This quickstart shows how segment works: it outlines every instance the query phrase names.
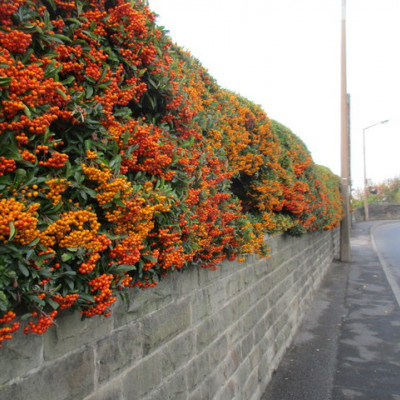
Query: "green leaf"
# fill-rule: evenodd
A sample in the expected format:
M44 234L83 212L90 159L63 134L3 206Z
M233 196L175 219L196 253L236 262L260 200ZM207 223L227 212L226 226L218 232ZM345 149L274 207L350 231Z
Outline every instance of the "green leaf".
M88 302L93 302L94 304L95 300L94 297L88 294L82 293L81 292L79 298Z
M103 68L102 73L99 79L98 78L98 82L101 82L105 77L107 73L108 69L109 68L104 67L106 68Z
M86 80L90 83L94 85L96 84L96 81L91 77L85 74L84 76Z
M59 88L56 88L57 93L61 95L64 99L67 99L67 96L65 92Z
M62 254L61 258L63 262L66 262L73 258L73 255L70 253L66 253Z
M82 33L86 34L87 36L96 41L100 40L99 39L99 36L93 32L87 30L83 30Z
M71 247L67 248L69 250L67 251L73 252L77 252L78 251L78 247L69 248Z
M70 278L66 277L64 280L67 285L70 289L70 290L74 290L74 280Z
M24 321L30 318L31 316L32 318L32 313L26 313L24 314L19 318Z
M88 86L85 88L86 96L85 94L86 99L88 99L92 97L93 95L94 90L92 86Z
M97 198L97 194L94 190L87 187L82 187L82 188L91 198L95 199Z
M60 305L58 305L60 304L50 298L46 298L46 302L54 309L58 309Z
M70 76L61 82L64 85L68 85L72 83L75 79L75 76L71 76L73 75Z
M54 258L55 254L56 253L51 252L47 252L49 253L45 253L37 257L42 260L46 260L49 259Z
M23 263L19 262L18 263L18 267L22 274L27 277L29 276L29 270L27 268Z
M4 87L5 86L9 86L11 83L11 79L12 78L8 77L1 76L0 79L0 86Z
M136 269L136 266L132 265L118 265L118 266L112 269L112 273L115 274L120 275L126 272L133 271L137 270Z
M24 112L26 116L30 119L31 119L31 113L28 107L25 105L24 108Z
M12 220L9 224L10 233L9 236L8 240L11 241L15 236L17 232L17 230Z
M34 302L38 304L43 307L44 305L45 307L45 302L40 298L36 295L28 295L29 300L32 302Z
M55 61L53 60L46 68L44 77L46 78L53 77L60 72L63 66L61 65L60 65L57 67L55 67Z
M69 43L73 43L72 42L71 38L68 37L64 35L60 34L53 34L52 33L51 38L57 38L63 40L61 41L65 41Z
M142 257L147 260L151 262L157 262L158 260L154 257L150 255L143 255Z
M112 51L111 48L106 48L108 47L104 48L104 50L109 56L109 60L114 62L119 63L119 61L118 57L115 52Z
M86 151L91 150L92 150L93 147L92 140L88 139L84 141L85 149Z
M122 160L122 158L120 154L119 154L112 159L114 160L111 160L110 164L109 164L111 168L115 166L117 166L119 169L120 164Z
M25 258L27 259L25 260L30 260L35 253L34 249L30 249L27 253Z
M44 21L45 25L44 26L47 31L49 29L50 17L50 16L47 10L45 10L44 13Z
M54 2L54 0L48 0L48 2L51 6L53 9L54 10L58 9L57 8Z
M120 199L115 199L115 201L114 199L115 203L121 207L126 208L126 204Z
M7 311L8 306L9 302L4 292L2 291L0 291L0 310L5 311Z
M40 238L38 237L35 239L30 243L29 244L30 247L34 247L40 242Z

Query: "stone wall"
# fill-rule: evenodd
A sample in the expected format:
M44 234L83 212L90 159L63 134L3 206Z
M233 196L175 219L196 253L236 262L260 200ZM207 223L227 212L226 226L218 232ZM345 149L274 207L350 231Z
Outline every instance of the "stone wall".
M143 292L134 290L130 293L129 302L117 305L112 316L107 319L95 318L80 322L79 314L66 314L59 319L57 325L42 336L20 336L6 343L0 351L0 399L5 400L176 400L182 399L197 400L217 399L224 400L258 400L291 340L311 300L334 256L338 254L338 230L328 232L308 234L297 238L282 236L269 239L272 257L261 260L254 258L245 263L225 262L217 271L195 268L169 275L155 288Z
M368 205L369 215L369 220L385 220L400 219L400 203L371 203ZM356 222L361 222L365 220L364 215L365 215L364 211L364 207L359 207L354 210L353 215L353 220Z

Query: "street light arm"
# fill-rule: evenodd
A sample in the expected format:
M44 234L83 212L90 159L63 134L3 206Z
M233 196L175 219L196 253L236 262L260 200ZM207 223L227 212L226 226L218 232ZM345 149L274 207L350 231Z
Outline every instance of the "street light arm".
M371 125L364 128L363 127L363 131L364 131L370 128L378 125L381 124L387 123L390 120L383 120L385 121L381 121L377 123Z

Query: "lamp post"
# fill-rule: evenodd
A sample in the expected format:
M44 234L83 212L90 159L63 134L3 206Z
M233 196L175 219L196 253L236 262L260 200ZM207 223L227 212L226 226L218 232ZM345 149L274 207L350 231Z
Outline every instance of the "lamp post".
M389 122L387 121L389 120L384 120L379 122L363 128L363 158L364 180L364 220L367 221L369 220L369 216L368 197L368 187L366 171L366 151L365 138L365 134L366 130L375 126Z
M343 198L343 209L345 214L340 227L340 260L343 262L351 262L350 236L350 197L349 193L350 177L350 157L349 124L348 96L347 91L346 54L346 0L342 0L341 36L341 191Z

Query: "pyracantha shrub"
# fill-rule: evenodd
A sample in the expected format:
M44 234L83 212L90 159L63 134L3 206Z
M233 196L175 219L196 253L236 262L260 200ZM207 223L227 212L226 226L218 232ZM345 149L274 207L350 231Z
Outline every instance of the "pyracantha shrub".
M267 254L264 232L283 231L299 226L305 231L331 228L340 221L341 205L334 176L315 166L304 146L289 135L279 134L260 107L220 87L197 61L174 45L163 30L155 25L155 16L143 1L113 0L3 0L0 6L0 343L23 325L25 333L43 333L51 326L60 310L77 309L86 317L110 314L110 307L124 289L131 287L147 288L153 286L168 272L181 269L190 263L214 269L222 260L240 258L250 253Z

